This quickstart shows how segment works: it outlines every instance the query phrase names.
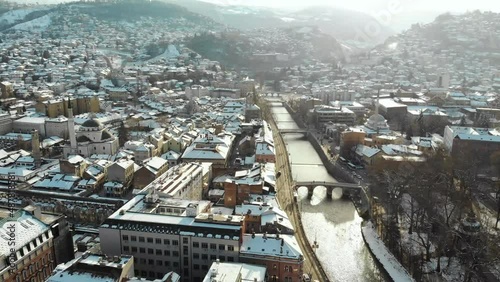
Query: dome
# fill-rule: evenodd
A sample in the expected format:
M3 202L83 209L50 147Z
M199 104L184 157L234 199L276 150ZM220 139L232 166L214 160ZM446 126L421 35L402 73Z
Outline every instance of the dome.
M81 125L82 127L93 128L97 127L98 128L102 126L102 124L98 121L94 119L90 119L86 121Z
M377 130L378 129L384 129L389 128L389 124L388 126L386 119L381 115L379 114L375 114L371 116L366 123L365 126L371 129Z

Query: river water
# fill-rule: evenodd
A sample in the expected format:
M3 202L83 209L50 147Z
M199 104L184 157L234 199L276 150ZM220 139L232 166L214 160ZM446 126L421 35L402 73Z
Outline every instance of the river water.
M358 281L390 281L380 269L369 252L362 238L360 227L362 220L358 215L352 203L348 200L341 199L341 192L334 191L334 200L326 200L326 187L317 187L314 191L312 199L307 200L307 188L303 187L298 190L302 221L306 234L310 242L317 241L319 246L316 251L318 257L331 281L347 281L351 282ZM284 134L284 138L292 168L293 179L297 181L336 181L333 177L329 175L313 147L302 134ZM297 125L281 103L272 103L272 112L279 129L297 129ZM305 272L310 271L305 268Z

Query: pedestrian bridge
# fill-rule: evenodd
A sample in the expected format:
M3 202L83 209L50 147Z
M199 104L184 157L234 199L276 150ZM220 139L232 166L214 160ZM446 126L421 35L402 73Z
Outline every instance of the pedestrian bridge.
M328 182L324 181L304 181L302 182L295 182L294 186L294 190L296 190L300 187L306 187L308 190L308 199L312 199L313 192L316 187L321 186L326 187L327 191L327 198L331 198L334 189L338 188L342 189L342 192L344 196L360 194L365 192L363 187L360 184L352 183Z
M308 133L309 132L305 129L279 129L279 132L282 134L291 134L295 133L298 134L302 134L307 135Z

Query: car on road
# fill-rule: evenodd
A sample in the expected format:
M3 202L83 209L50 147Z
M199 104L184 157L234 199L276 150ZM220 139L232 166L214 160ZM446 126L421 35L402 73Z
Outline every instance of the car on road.
M362 178L359 174L354 174L355 177L359 179L363 179Z
M304 272L302 279L303 277L302 281L305 282L311 282L311 278L310 278L309 274L305 274Z

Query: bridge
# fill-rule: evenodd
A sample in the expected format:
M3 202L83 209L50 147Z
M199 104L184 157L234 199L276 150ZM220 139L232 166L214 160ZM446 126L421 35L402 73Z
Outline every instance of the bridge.
M305 129L279 129L279 132L282 134L294 134L292 133L307 135L308 133L309 132Z
M364 187L359 184L353 183L328 182L328 181L305 181L301 182L295 182L294 189L295 191L300 187L306 187L308 190L308 199L312 199L313 192L316 187L321 186L326 187L327 193L328 198L332 198L333 189L338 188L342 189L343 195L353 195L358 194L365 193Z

